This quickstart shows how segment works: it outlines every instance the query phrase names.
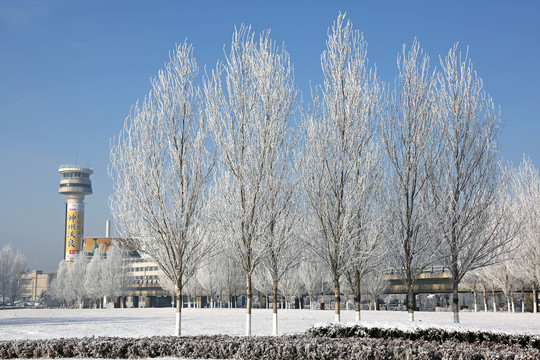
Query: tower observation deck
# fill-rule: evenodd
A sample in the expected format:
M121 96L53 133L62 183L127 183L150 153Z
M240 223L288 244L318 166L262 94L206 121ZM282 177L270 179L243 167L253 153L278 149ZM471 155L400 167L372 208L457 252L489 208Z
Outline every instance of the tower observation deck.
M58 170L62 177L60 181L59 193L66 196L66 212L65 235L64 241L65 245L64 258L69 263L73 261L76 255L80 252L84 230L84 196L92 194L92 189L90 177L93 172L93 168L86 168L75 165L61 165Z

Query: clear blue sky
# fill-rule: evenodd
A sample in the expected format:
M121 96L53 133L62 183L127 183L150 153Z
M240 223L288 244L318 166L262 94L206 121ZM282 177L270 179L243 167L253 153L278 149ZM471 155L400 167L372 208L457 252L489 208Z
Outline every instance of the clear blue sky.
M404 43L410 44L416 36L435 67L454 42L459 42L462 50L469 46L469 54L478 72L484 79L484 87L501 107L505 125L500 141L500 153L504 159L519 163L525 153L540 167L540 1L375 1L312 1L52 1L0 0L0 247L9 244L27 255L30 267L52 272L63 257L64 216L64 196L57 194L60 177L57 166L76 162L93 167L95 172L92 178L94 194L86 197L85 236L104 236L106 220L111 218L107 202L113 188L107 174L110 139L118 134L131 106L149 91L149 80L163 66L175 44L187 38L193 45L202 74L205 65L211 69L223 55L223 46L229 43L233 27L242 23L251 25L256 32L270 27L274 41L285 44L294 62L297 87L309 101L309 83L318 84L321 78L320 55L325 47L326 31L340 11L345 11L357 29L363 32L367 41L370 64L377 64L380 78L391 83L396 75L396 56Z

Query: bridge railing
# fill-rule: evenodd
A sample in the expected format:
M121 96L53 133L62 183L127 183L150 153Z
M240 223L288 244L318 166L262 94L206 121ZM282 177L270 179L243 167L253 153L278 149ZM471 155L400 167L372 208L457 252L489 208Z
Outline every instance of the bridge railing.
M429 274L430 273L449 273L449 268L445 267L441 265L437 265L433 266L430 266L425 268L421 273ZM391 268L387 268L389 269L384 270L384 274L387 275L399 275L403 273L402 269Z

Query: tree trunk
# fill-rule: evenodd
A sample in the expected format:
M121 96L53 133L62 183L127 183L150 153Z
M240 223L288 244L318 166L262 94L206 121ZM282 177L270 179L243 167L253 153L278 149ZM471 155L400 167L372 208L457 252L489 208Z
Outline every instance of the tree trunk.
M537 288L536 283L533 283L533 313L537 313L538 309L537 291Z
M179 287L177 287L177 292L176 296L177 300L176 309L176 316L175 335L177 336L181 336L181 314L183 302L182 295L182 289Z
M361 288L359 272L357 270L355 273L355 287L354 291L355 291L354 295L355 309L355 317L356 321L360 321L361 319Z
M272 282L273 280L273 327L272 334L275 336L279 335L278 334L278 316L277 301L278 287L278 283L277 278L273 277Z
M475 288L473 292L474 300L474 312L478 312L477 297L477 291Z
M340 322L340 299L341 301L340 294L340 288L339 279L340 278L335 275L334 276L334 286L335 306L335 322Z
M408 292L407 305L409 321L412 322L414 322L414 296L412 284L407 284Z
M513 290L511 293L511 301L512 313L515 313L515 298Z
M251 273L246 273L246 295L247 299L246 312L246 336L251 336L251 321L252 299L251 278Z
M485 285L481 285L483 286L483 298L484 308L484 312L487 312L488 311L487 302L487 296L486 289Z
M453 307L452 305L453 311L454 323L458 323L460 322L459 317L459 298L458 285L459 285L458 281L454 278L453 283L453 297L452 302L453 300Z

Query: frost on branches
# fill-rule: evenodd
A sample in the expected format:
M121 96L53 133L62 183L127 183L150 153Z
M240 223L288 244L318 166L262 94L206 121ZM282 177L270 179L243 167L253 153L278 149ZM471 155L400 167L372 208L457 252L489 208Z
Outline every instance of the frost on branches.
M115 193L110 200L110 208L122 236L129 239L136 247L156 262L163 273L175 286L177 301L176 335L180 335L180 327L183 285L195 272L202 259L207 253L210 244L206 241L206 230L200 220L205 186L214 164L206 149L207 139L206 122L201 106L201 93L194 83L198 70L191 45L184 43L177 46L166 65L151 82L152 88L142 103L135 105L121 132L111 145L111 160L110 175L113 181Z
M206 110L211 134L219 162L214 187L210 190L214 210L211 215L222 237L224 246L240 264L245 274L247 299L246 334L251 335L252 279L255 268L261 264L269 249L269 241L288 240L288 233L283 237L277 232L288 229L282 227L281 207L288 203L281 203L287 195L279 193L279 181L289 181L283 170L287 169L288 156L286 143L288 136L288 121L293 109L296 92L294 88L294 76L288 53L283 49L278 48L270 38L269 31L265 31L257 39L249 27L242 26L233 33L230 50L226 55L226 61L219 64L205 84ZM281 202L272 204L273 200Z
M497 139L500 132L501 120L495 109L492 99L482 91L482 80L473 69L471 61L457 52L456 44L441 61L442 71L438 73L438 83L437 94L441 148L438 165L434 168L432 194L437 205L433 207L436 223L443 243L440 262L451 271L453 283L453 302L454 322L459 323L458 286L468 272L492 264L497 261L498 250L513 238L512 229L505 225L512 222L504 179L498 179L496 157L498 148Z
M18 299L22 291L22 278L27 266L26 258L20 252L14 253L12 249L9 245L5 245L0 252L0 304L13 303Z
M436 164L439 144L435 125L437 117L434 94L435 88L435 79L429 68L429 57L422 52L416 39L407 53L405 44L397 62L399 73L389 104L381 135L388 162L385 203L385 223L388 231L387 242L393 264L400 274L408 292L408 309L410 321L414 321L414 301L413 287L422 270L434 261L435 243L439 241L430 224L430 201L428 194L430 176Z
M373 217L371 199L377 192L375 170L379 163L375 135L381 110L382 93L375 73L368 70L367 45L360 33L354 30L350 21L345 22L345 15L341 14L328 32L327 47L321 57L324 81L313 98L312 110L303 113L301 127L303 140L296 158L297 169L309 207L309 216L307 223L314 251L326 265L331 274L335 297L335 319L340 322L340 279L345 273L354 264L354 254L363 251L361 243L368 224Z

